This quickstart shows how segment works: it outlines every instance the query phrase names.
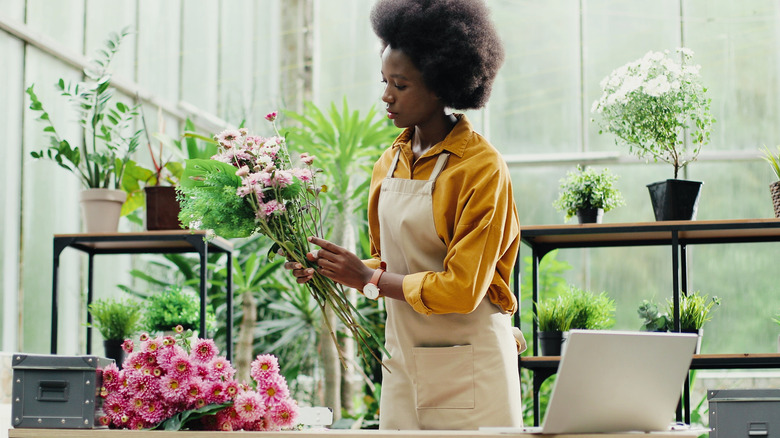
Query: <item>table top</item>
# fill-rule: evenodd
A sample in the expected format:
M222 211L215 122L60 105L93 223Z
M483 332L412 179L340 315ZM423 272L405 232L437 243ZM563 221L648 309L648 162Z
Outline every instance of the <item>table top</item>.
M207 230L165 230L161 231L154 231L113 233L54 234L55 242L66 242L70 246L88 253L102 254L131 253L129 252L142 253L191 252L196 250L194 244L202 242L207 235ZM204 241L208 246L209 251L222 252L230 252L234 249L232 243L221 237L215 236Z
M661 438L696 437L709 431L701 429L687 430L669 432L641 433L581 434L542 435L527 433L513 433L486 431L405 431L351 430L309 430L278 432L199 432L139 431L98 429L92 430L80 429L9 429L9 438L47 438L53 436L60 438L183 438L195 436L201 438L228 438L232 437L253 438L298 438L310 436L336 438L409 438L413 437L430 438L490 437L497 438L528 437L532 436L562 438L634 438L638 437Z
M749 369L772 368L780 367L780 354L770 353L741 353L737 354L697 354L693 356L690 369L715 369L734 368ZM520 364L525 368L534 369L557 368L560 361L560 356L521 356Z
M736 220L677 221L601 224L547 225L521 226L521 239L531 247L542 247L548 250L555 248L660 245L671 244L675 232L680 243L732 243L780 240L780 219L740 219Z

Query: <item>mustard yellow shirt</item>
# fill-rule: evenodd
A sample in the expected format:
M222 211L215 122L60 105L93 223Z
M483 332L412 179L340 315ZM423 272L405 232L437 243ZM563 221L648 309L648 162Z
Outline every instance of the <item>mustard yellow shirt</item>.
M410 143L412 130L405 129L374 165L370 188L368 214L372 259L365 263L374 269L381 261L379 222L377 215L381 184L399 147L402 151L393 177L420 180L429 178L440 152L447 151L451 154L445 168L437 179L433 194L433 207L435 227L438 235L447 247L442 272L422 272L406 275L403 282L403 292L408 303L418 312L424 314L471 313L486 296L508 314L517 311L517 301L509 287L510 277L520 244L519 221L513 196L510 176L505 162L498 151L484 138L475 132L465 115L457 114L459 121L445 139L431 148L415 162Z

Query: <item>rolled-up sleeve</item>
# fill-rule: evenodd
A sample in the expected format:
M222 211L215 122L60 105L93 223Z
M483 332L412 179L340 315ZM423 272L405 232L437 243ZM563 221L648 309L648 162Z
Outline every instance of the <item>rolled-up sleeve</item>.
M418 313L426 314L468 313L474 310L486 295L505 312L511 313L517 310L517 302L509 286L509 282L519 246L519 222L513 196L509 171L499 152L483 138L474 132L467 120L461 120L444 142L436 146L415 163L412 176L407 137L400 136L393 148L387 151L375 166L369 197L369 225L372 257L381 258L379 235L379 221L376 215L381 181L385 176L396 147L401 147L403 153L394 176L400 178L428 179L438 155L445 150L451 154L447 166L436 181L433 197L433 208L435 228L447 249L442 272L426 271L407 274L403 282L403 289L406 300Z

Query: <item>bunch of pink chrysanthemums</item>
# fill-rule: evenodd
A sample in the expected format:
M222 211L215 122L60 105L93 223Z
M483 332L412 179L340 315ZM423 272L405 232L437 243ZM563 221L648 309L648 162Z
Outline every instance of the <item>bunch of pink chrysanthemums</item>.
M140 429L160 427L161 423L183 413L198 411L199 415L192 415L192 421L173 428L216 430L278 430L295 426L298 412L297 402L290 398L286 380L279 373L278 361L274 355L260 355L252 362L250 374L256 384L254 389L233 379L235 370L225 356L219 356L217 347L211 339L189 339L181 335L152 338L145 334L141 338L140 347L136 352L132 340L126 340L123 347L129 354L121 370L113 363L103 370L104 398L102 424L117 428Z

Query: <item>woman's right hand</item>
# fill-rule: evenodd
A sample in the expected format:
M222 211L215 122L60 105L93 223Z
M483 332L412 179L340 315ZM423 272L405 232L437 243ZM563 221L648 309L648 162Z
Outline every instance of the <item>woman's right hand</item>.
M297 283L302 284L307 282L312 279L314 273L314 269L310 267L305 267L298 262L294 261L288 261L284 263L284 268L290 270L296 279ZM315 263L316 263L318 259L317 254L317 250L315 250L306 254L307 259Z

